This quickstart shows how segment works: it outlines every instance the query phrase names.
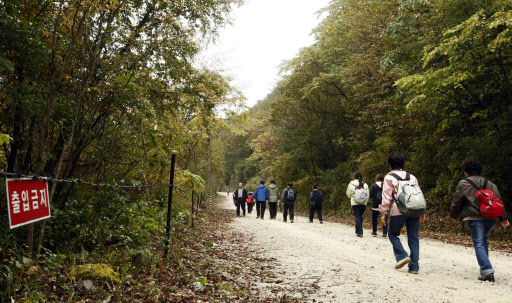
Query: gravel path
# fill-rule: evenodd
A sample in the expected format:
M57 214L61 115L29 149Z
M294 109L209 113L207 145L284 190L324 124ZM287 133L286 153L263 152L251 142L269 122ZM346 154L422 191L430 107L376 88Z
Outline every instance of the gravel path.
M426 239L420 239L420 271L418 275L407 274L407 266L399 270L394 269L395 263L391 245L388 239L370 236L371 231L365 229L363 238L356 238L353 226L327 222L321 225L316 218L313 224L308 223L308 218L299 216L295 218L295 223L283 223L282 213L278 213L278 220L269 220L268 208L264 220L256 219L255 208L252 214L237 219L230 225L232 229L243 233L252 244L262 249L263 256L276 259L276 270L280 273L277 281L270 283L261 283L259 287L276 293L276 282L282 290L281 295L305 301L330 302L512 302L512 259L510 254L491 251L491 261L495 270L496 283L481 282L477 280L479 269L473 249ZM221 193L222 207L229 209L234 209L232 200ZM402 235L402 242L406 248L406 236Z

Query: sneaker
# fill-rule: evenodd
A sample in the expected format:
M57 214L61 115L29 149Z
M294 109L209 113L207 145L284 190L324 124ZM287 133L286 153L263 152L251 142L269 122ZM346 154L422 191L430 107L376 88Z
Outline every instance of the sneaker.
M294 220L290 220L290 223L294 223Z
M483 275L480 276L479 275L478 280L482 281L495 282L494 274L493 273L489 273L491 274Z
M395 269L399 269L406 265L407 264L411 261L410 257L407 257L397 262L395 266Z
M376 232L372 232L371 235L375 237L377 236L377 233Z
M308 223L313 223L313 221L309 221Z
M320 221L320 224L323 224L323 221Z
M387 238L387 235L382 235L382 238Z
M362 234L358 234L355 236L359 237L363 237L363 235Z
M418 274L418 271L412 270L408 270L408 273L414 274Z
M262 221L264 218L265 217L261 217Z
M284 218L283 222L287 222L286 218L285 220Z

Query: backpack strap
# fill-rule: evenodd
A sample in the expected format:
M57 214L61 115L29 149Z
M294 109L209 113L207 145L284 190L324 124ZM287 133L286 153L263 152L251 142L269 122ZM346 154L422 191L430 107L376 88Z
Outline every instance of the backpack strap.
M465 180L477 190L477 191L481 189L482 188L480 188L472 181L468 178L465 178ZM487 186L487 182L488 182L486 178L484 184L483 188L485 188Z
M389 173L389 175L393 177L399 181L405 180L401 178L401 177L394 173Z
M401 177L394 173L389 173L390 176L392 176L399 181L406 181L410 180L410 175L407 171L406 174L405 178L401 178Z
M482 189L486 189L488 184L488 180L486 179L485 179Z

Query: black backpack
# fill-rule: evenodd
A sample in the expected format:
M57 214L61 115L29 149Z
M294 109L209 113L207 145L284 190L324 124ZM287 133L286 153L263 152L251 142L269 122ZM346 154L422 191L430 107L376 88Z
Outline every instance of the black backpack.
M287 196L286 197L288 201L294 201L295 199L296 194L294 190L291 188L289 188L287 192Z
M315 202L315 204L321 204L323 201L323 196L321 191L317 190L313 190L313 199Z

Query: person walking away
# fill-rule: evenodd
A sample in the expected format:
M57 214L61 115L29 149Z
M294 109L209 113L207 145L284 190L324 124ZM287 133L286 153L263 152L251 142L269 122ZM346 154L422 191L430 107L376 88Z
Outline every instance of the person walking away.
M399 269L408 264L409 269L408 273L418 274L419 268L419 232L420 224L425 222L426 203L419 187L418 181L415 176L408 173L404 170L405 164L405 159L399 152L393 152L388 157L388 162L391 172L386 175L383 182L382 203L379 207L381 214L381 221L382 225L386 224L385 219L388 214L390 215L388 231L388 237L392 245L396 261L395 269ZM399 238L401 230L405 223L406 228L408 244L410 251L410 256L404 249ZM409 202L413 201L415 202L422 199L422 208L412 209L408 208ZM405 201L404 197L409 197Z
M265 186L264 185L264 181L262 180L256 189L256 190L253 195L253 199L257 200L256 201L257 214L257 218L259 218L264 219L264 215L266 207L266 202L268 202L269 196L268 192Z
M466 177L458 183L451 207L450 215L454 223L459 223L459 218L468 223L472 240L480 270L479 280L484 281L495 282L494 271L489 259L488 246L488 237L496 225L498 218L503 228L509 227L509 221L505 219L506 214L503 203L501 203L502 215L497 217L493 216L489 217L489 213L482 214L481 209L481 203L477 197L477 191L483 193L488 190L487 194L493 197L494 206L500 208L501 197L497 187L495 184L481 176L482 166L480 162L473 158L464 159L462 169Z
M238 183L238 188L235 192L235 198L237 203L237 209L236 213L238 218L240 215L240 209L242 209L244 218L246 214L246 203L248 196L248 194L242 183Z
M351 206L354 214L355 220L355 232L358 237L363 237L363 215L366 209L366 205L369 199L369 194L368 185L362 181L363 176L362 173L359 171L354 174L354 179L348 184L346 192L347 197L351 199Z
M317 211L319 223L323 225L322 215L322 211L323 193L319 190L317 189L317 185L312 185L312 190L310 194L310 208L309 223L313 223L314 215Z
M231 189L227 188L227 196L229 196L230 190Z
M384 174L377 174L375 179L375 183L370 187L370 197L372 200L372 236L377 236L378 218L380 214L379 207L382 202L382 185L384 178ZM387 231L388 227L387 225L388 217L385 218L386 223L383 227L383 233L382 237L385 238L387 237Z
M253 213L252 212L253 206L254 208L253 192L249 192L248 194L247 203L247 209L249 214Z
M288 211L290 214L290 222L293 223L294 221L294 204L297 198L297 193L293 188L293 183L289 182L291 183L288 183L288 187L283 191L281 199L284 205L283 214L283 221L287 223Z
M276 219L277 211L277 206L280 201L280 198L281 194L279 188L275 185L275 181L271 179L270 183L271 183L267 188L269 196L268 200L270 216L270 219Z

